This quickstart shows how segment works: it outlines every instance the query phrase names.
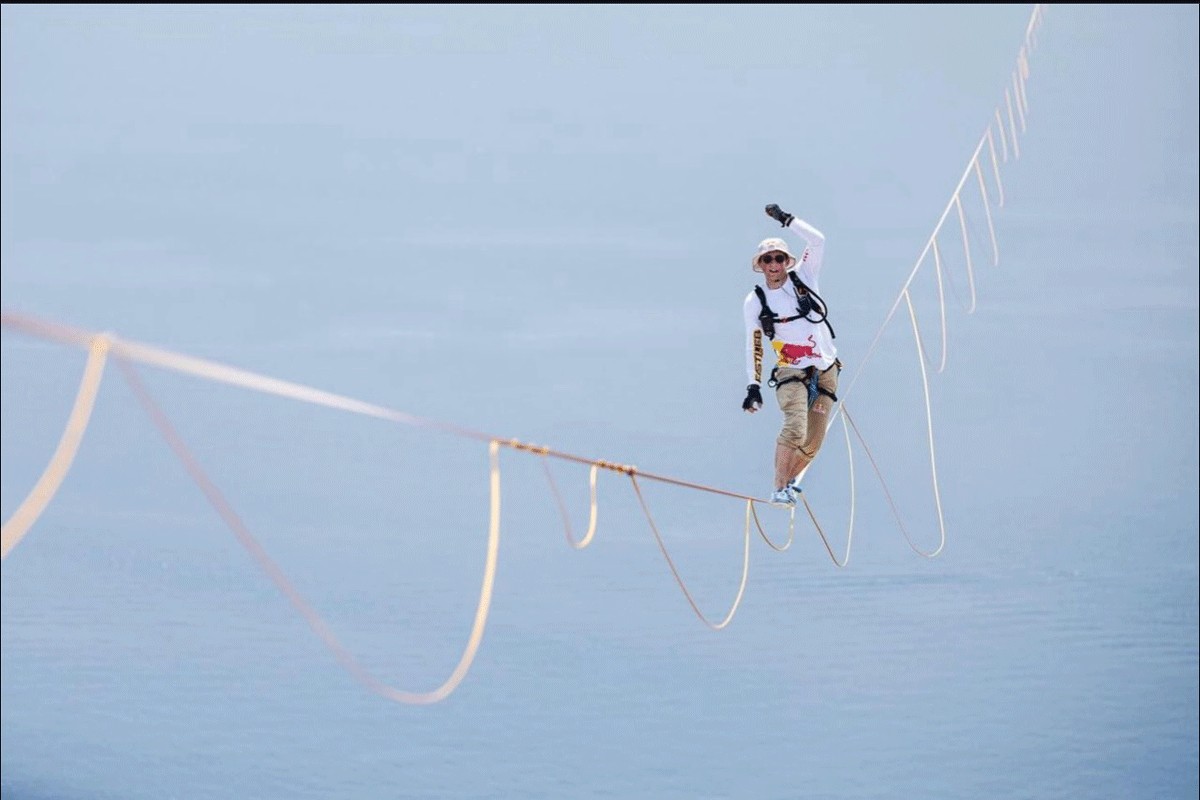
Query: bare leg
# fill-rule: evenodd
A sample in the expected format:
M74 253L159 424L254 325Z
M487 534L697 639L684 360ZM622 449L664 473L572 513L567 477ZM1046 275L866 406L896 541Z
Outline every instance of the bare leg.
M811 463L811 459L807 458L800 450L793 450L786 474L785 481L790 482L795 478Z

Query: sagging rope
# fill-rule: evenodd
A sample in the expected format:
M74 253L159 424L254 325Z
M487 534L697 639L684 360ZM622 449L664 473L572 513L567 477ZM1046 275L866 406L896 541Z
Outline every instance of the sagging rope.
M6 557L13 547L21 540L47 507L61 485L73 462L89 422L98 392L111 341L107 336L96 336L90 342L88 358L77 396L58 446L41 476L25 499L0 529L0 560Z
M329 625L305 599L248 529L240 517L204 471L161 409L153 400L130 363L122 358L118 363L135 395L172 450L235 536L346 670L368 689L388 699L407 704L431 704L446 698L464 679L472 664L481 642L490 609L498 557L500 528L500 476L498 459L499 445L495 440L489 444L490 476L490 495L486 561L474 622L463 654L448 678L439 687L427 692L404 691L385 684L368 671L338 639Z

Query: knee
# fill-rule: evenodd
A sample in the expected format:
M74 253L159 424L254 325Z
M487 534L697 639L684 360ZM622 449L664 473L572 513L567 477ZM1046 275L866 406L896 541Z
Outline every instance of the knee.
M814 442L810 441L796 447L797 451L806 459L810 461L814 460L821 447L821 442Z
M796 451L803 451L802 443L795 436L790 436L785 432L781 432L777 439L777 444L785 448Z
M810 461L814 459L822 447L825 437L825 427L828 423L829 412L832 407L832 401L823 395L815 401L811 412L811 416L804 439L796 447L804 457Z
M802 451L804 448L807 431L796 425L788 424L784 424L777 439L778 444L789 449L794 450Z

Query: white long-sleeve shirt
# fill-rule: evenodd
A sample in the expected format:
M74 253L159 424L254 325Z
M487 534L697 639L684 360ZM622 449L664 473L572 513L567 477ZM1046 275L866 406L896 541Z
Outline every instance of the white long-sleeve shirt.
M771 342L773 353L768 354L768 375L770 366L801 368L815 366L822 370L832 366L836 358L836 351L829 327L823 322L814 323L803 318L788 322L776 323L774 341L767 339L761 327L759 318L762 308L756 292L751 290L744 302L744 316L746 331L746 365L749 383L763 384L764 342ZM799 218L793 218L788 229L805 240L806 246L793 269L807 287L819 294L819 276L824 254L825 237L820 231ZM763 286L768 306L780 318L796 316L798 307L796 288L790 278L785 278L783 285L775 290Z

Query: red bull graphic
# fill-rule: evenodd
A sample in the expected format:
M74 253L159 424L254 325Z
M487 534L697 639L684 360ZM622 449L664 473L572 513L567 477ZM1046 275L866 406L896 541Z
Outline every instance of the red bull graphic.
M822 356L817 350L817 346L813 336L809 335L807 339L808 345L774 342L773 343L778 352L779 363L787 365L795 364L805 359L821 360Z

